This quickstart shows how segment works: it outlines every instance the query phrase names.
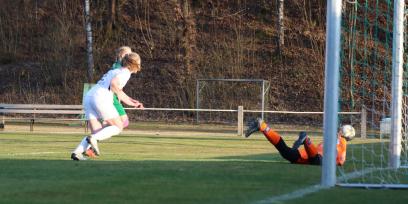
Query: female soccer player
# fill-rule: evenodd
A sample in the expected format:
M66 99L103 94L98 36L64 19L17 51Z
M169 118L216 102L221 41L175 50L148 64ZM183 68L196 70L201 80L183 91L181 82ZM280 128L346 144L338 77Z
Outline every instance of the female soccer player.
M122 60L126 55L131 53L132 51L130 47L126 46L122 46L116 50L115 57L115 61L112 66L111 69L118 69L122 67ZM119 114L123 123L123 128L124 128L128 127L129 123L129 119L122 104L119 100L116 94L114 94L113 97L113 104L115 108ZM95 153L93 149L89 144L88 147L84 154L85 156L92 157L92 158L96 156ZM102 125L106 127L107 123L105 120ZM93 135L97 132L92 132Z
M260 119L256 120L251 120L248 122L248 126L245 137L249 137L253 133L257 131L261 131L264 135L277 149L283 158L284 158L292 163L303 164L321 165L322 161L323 151L323 144L321 143L316 147L308 136L306 132L300 132L298 140L294 143L292 148L288 147L283 139L278 133L272 130L263 120ZM345 163L346 157L347 140L351 140L355 134L354 128L350 124L342 126L337 135L338 139L337 148L337 152L336 165L342 165ZM303 144L305 149L298 149Z
M122 61L123 57L132 52L130 47L126 46L122 46L116 50L116 60L112 66L111 70L112 69L118 69L122 67ZM121 118L123 123L123 127L126 128L129 124L129 119L125 111L123 106L119 100L116 94L114 94L113 99L113 103Z
M133 106L139 108L143 108L143 104L127 95L122 89L126 84L132 73L138 73L141 69L141 61L140 56L136 53L130 53L123 58L121 68L108 71L86 95L84 101L84 105L85 115L91 128L92 134L84 138L75 150L71 153L71 159L76 160L84 160L83 153L90 144L96 155L100 155L100 151L98 147L98 142L109 138L120 133L123 128L123 123L119 115L112 102L113 100L113 95L116 94L119 100L130 106ZM107 126L103 127L99 119L107 122Z

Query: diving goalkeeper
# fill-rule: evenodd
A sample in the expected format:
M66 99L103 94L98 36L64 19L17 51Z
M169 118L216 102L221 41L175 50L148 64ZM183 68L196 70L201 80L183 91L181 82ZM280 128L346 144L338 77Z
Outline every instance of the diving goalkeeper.
M306 132L299 132L299 138L294 143L292 148L288 147L282 137L278 133L273 130L261 119L257 120L253 119L248 122L248 126L246 131L245 136L248 137L254 132L261 131L268 140L271 143L275 146L283 158L284 158L292 163L301 164L321 165L322 161L323 151L323 144L321 143L316 146L311 141ZM355 132L354 128L350 125L345 125L340 128L337 134L337 150L336 165L342 165L345 163L346 157L347 141L351 140L354 136ZM298 149L302 144L305 148Z

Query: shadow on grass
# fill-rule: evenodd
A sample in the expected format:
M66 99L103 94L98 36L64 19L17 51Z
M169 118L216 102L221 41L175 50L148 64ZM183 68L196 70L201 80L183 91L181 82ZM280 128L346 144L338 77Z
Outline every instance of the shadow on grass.
M263 156L258 155L254 157L240 158L244 161L95 161L82 161L78 162L63 160L0 160L0 203L19 203L23 202L38 203L128 203L249 203L272 196L295 190L302 186L314 184L319 181L319 172L311 171L305 166L288 165L284 163L268 163L256 161ZM302 175L301 182L298 174Z
M289 163L287 160L283 159L279 153L268 153L264 154L256 154L248 155L230 156L226 156L216 157L215 159L225 160L226 161L250 161L255 162L259 161L270 162L279 162L283 164L284 165Z

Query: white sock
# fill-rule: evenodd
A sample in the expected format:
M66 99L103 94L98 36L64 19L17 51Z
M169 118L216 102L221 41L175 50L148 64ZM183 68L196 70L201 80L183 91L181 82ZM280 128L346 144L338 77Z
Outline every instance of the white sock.
M121 131L121 129L116 126L112 125L104 128L98 132L92 135L92 137L99 141L105 140L110 138L111 137L115 135L118 135Z
M87 150L90 146L87 141L87 138L86 135L77 147L73 152L73 153L77 154L81 154Z

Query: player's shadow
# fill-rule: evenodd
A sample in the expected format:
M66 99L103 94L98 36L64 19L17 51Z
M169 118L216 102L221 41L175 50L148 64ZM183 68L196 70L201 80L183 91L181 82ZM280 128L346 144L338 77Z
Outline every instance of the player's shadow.
M256 154L247 155L227 156L216 157L213 159L217 159L227 161L233 161L252 162L276 162L289 163L284 159L283 159L279 153L273 152L274 153Z
M283 192L290 192L300 187L314 184L318 182L320 178L318 172L309 171L278 163L270 162L230 161L225 156L226 160L218 161L181 161L167 160L105 161L97 160L83 161L57 160L27 159L0 159L0 203L147 203L192 203L196 204L205 203L251 203L271 195L271 189L279 189ZM255 161L267 158L271 155L265 154L249 158L241 158ZM302 172L308 172L304 177L306 181L299 184L299 176L295 176Z

